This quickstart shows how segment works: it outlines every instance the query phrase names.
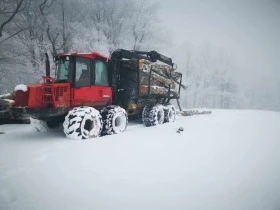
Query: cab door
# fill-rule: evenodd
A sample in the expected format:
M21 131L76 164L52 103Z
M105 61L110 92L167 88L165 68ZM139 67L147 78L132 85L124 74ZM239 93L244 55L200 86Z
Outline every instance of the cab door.
M106 106L112 103L112 94L111 87L108 86L108 79L107 66L106 61L100 60L93 60L88 58L76 57L75 68L74 84L73 93L72 107L81 106L89 106L99 108Z
M100 104L101 102L101 106L104 106L112 104L112 90L110 86L109 87L108 74L108 66L106 61L97 59L93 61L94 66L93 71L93 83L98 92L98 100Z

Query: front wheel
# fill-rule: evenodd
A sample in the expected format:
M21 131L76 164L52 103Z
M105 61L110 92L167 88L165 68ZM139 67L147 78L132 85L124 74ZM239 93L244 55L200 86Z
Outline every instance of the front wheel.
M102 117L103 121L103 129L102 134L105 135L110 135L124 132L124 131L126 128L128 123L128 119L126 111L122 108L118 106L112 105L105 107L101 112Z
M77 107L69 111L68 115L65 118L65 120L63 124L64 130L64 132L68 138L78 140L83 139L87 139L96 137L100 136L103 127L102 118L98 110L95 109L91 107L85 107L87 106L83 107Z

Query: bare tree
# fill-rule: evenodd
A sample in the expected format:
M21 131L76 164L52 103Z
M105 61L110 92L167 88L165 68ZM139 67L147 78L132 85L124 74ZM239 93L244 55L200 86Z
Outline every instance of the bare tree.
M156 8L154 4L147 3L149 2L145 0L137 0L133 3L135 4L130 5L130 9L129 13L130 19L129 18L130 26L130 31L132 32L133 48L135 50L140 50L144 42L151 38L154 31L153 32L153 27L155 27L156 23L157 6Z
M59 52L63 52L65 53L69 51L71 47L72 35L77 31L73 28L69 27L72 23L77 21L82 22L84 21L82 13L81 3L75 1L67 0L69 1L61 0L44 0L40 6L40 11L46 23L46 34L51 46L51 51L53 55L57 54Z
M149 20L150 14L155 15L156 11L147 10L151 4L146 0L139 0L135 1L125 0L66 0L0 0L0 24L1 28L0 45L0 85L6 81L6 87L12 87L16 82L27 81L32 78L39 78L41 68L43 70L44 53L47 51L54 54L76 50L81 51L99 51L108 55L112 51L120 47L124 48L141 49L150 37L153 34L151 25L154 22ZM7 71L13 67L17 69L19 73L13 75ZM11 78L7 79L3 79L4 75ZM130 12L135 10L135 14ZM144 5L138 2L142 2Z
M111 53L114 49L119 47L120 45L120 39L123 34L124 36L124 26L127 13L126 12L126 1L123 1L123 5L119 6L118 7L119 1L115 0L108 0L110 1L105 1L105 3L103 9L104 17L105 21L104 23L103 32L108 41L109 47L109 52Z
M0 15L3 16L3 15L7 17L5 19L0 25L0 39L3 35L3 31L6 26L11 22L20 11L20 10L24 8L22 8L24 0L2 0L0 4ZM9 36L14 36L14 35L19 33L21 31L14 32L16 33ZM11 11L7 10L9 9L13 9Z
M26 6L24 10L19 15L17 22L15 23L17 27L24 30L23 32L17 35L17 37L20 42L20 44L24 46L23 50L27 52L23 54L32 65L32 69L34 70L38 68L38 63L43 61L43 53L46 49L45 40L45 23L40 13L39 6L41 1L26 0Z
M60 35L60 31L55 28L53 31L51 28L51 22L50 24L45 13L46 10L51 7L55 0L49 0L51 1L45 0L39 6L41 14L45 21L47 25L46 33L47 33L48 40L50 41L52 48L52 54L55 55L56 55L58 50L62 49L64 44L60 44L59 48L58 45L58 39Z
M14 38L19 34L25 30L26 28L21 27L19 28L16 23L18 19L19 16L25 8L26 4L26 0L4 0L0 1L0 63L4 64L5 63L10 63L14 62L15 54L14 56L13 50L13 46L11 46L12 40L12 38Z

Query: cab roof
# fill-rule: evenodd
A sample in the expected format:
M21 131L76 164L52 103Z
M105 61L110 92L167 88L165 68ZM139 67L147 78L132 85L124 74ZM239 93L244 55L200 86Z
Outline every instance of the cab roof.
M99 58L107 60L110 60L110 58L97 52L82 53L78 53L76 52L74 53L68 53L62 54L58 54L58 56L74 56L86 58L92 59Z

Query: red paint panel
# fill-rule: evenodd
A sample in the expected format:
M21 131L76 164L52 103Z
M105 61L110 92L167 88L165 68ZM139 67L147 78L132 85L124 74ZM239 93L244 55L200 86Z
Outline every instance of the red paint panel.
M15 93L15 101L14 106L19 107L27 107L28 103L28 97L29 91L25 92L21 90L17 90Z
M110 58L106 56L96 52L93 52L89 53L78 53L62 54L57 55L60 56L74 56L86 58L92 59L99 58L107 60L110 60Z
M29 96L28 97L28 108L44 108L48 107L48 104L43 104L42 101L42 92L41 87L42 89L42 84L30 84L32 85L28 85Z
M112 91L110 87L96 86L88 86L86 87L74 88L73 91L73 99L71 105L71 107L82 106L90 106L98 108L102 108L108 105L112 104Z
M39 108L44 108L51 107L55 108L64 107L70 107L71 95L70 96L71 92L70 84L68 83L60 83L56 84L53 84L47 87L43 84L34 84L28 85L28 92L18 91L16 91L15 96L15 102L14 106L17 107Z

